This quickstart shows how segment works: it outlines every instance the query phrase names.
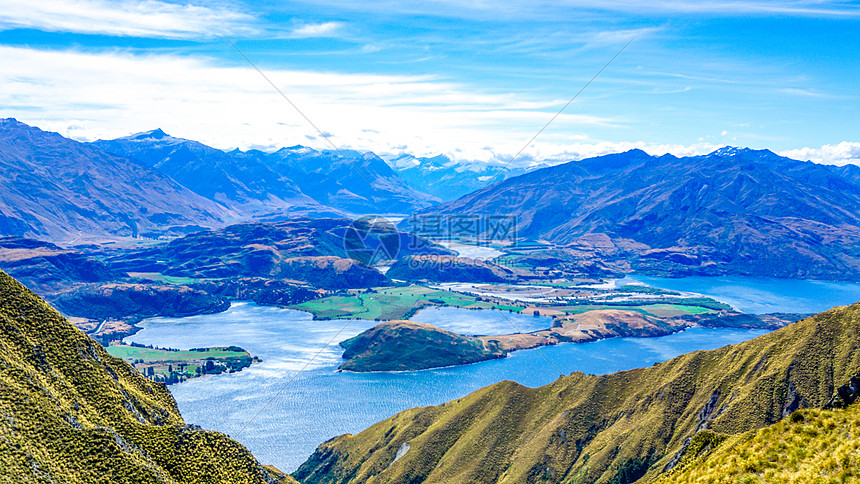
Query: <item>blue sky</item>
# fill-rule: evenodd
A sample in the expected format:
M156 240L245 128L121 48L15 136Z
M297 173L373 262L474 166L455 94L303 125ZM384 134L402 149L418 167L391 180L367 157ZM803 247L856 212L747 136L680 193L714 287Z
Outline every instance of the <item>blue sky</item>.
M689 0L520 2L475 1L467 7L453 1L397 2L359 2L331 0L308 2L220 2L0 0L0 114L83 140L115 137L159 127L173 135L200 140L220 148L275 148L299 143L323 149L328 143L229 44L234 43L337 145L384 154L448 155L464 161L505 162L526 146L516 164L547 160L561 161L638 147L652 153L699 154L727 144L769 149L799 158L831 163L860 162L860 35L860 6L856 2ZM632 38L632 42L529 147L525 143Z

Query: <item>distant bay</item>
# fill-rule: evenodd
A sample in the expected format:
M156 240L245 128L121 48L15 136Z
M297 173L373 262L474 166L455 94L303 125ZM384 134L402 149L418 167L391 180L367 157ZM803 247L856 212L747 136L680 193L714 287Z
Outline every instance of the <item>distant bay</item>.
M849 305L860 301L860 283L768 278L757 278L737 276L707 277L663 278L634 275L615 281L616 287L631 282L637 282L663 289L701 294L731 305L740 312L755 314L761 314L781 312L786 313L818 313L839 305Z

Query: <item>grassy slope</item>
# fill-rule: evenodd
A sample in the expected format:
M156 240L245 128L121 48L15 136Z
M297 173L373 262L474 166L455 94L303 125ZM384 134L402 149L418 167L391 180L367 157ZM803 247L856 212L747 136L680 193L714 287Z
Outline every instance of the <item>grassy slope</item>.
M726 483L768 483L803 484L860 482L860 405L855 404L843 410L822 410L814 409L800 410L775 425L728 438L706 431L696 437L689 449L685 458L677 468L659 479L659 484Z
M574 373L544 387L530 389L511 382L496 384L444 405L407 410L373 426L356 436L341 436L324 443L294 475L307 484L321 482L358 482L381 483L408 482L553 482L612 483L633 482L649 470L660 471L703 424L722 434L737 434L774 424L797 406L815 408L827 402L835 390L860 368L860 304L834 309L747 342L715 350L690 353L652 367L599 376ZM397 451L408 441L411 449L393 463Z
M255 483L267 482L262 467L244 447L222 434L185 426L172 397L163 385L148 381L120 359L111 356L99 345L75 328L35 295L4 273L0 272L0 482L127 483L150 483L212 482Z

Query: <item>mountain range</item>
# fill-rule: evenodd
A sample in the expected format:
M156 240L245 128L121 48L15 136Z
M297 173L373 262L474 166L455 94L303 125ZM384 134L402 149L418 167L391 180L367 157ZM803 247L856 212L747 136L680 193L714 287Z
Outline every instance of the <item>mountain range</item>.
M136 160L165 174L199 195L247 215L262 215L302 207L322 209L316 201L305 195L293 181L274 171L252 153L242 157L213 148L198 142L169 136L159 129L112 140L100 140L90 144L106 152Z
M273 222L298 217L341 217L381 211L392 214L416 213L401 224L408 229L426 217L439 220L504 218L513 220L518 241L538 241L545 245L521 254L528 266L572 270L573 275L608 276L634 272L673 276L731 274L776 277L857 280L860 272L860 166L835 167L788 159L768 151L725 147L707 155L690 157L652 156L637 150L530 170L487 167L476 170L443 157L423 158L401 155L386 161L374 154L351 151L319 151L297 145L269 153L256 150L226 152L155 130L109 141L81 143L8 119L0 121L0 234L72 242L82 237L146 237L173 236L245 221ZM449 198L478 187L454 201Z
M419 212L418 217L454 220L458 217L512 217L518 238L535 241L548 241L558 248L583 253L581 259L601 250L601 260L622 259L631 265L630 269L647 271L659 264L670 264L670 273L711 275L732 274L777 277L857 280L860 275L860 172L857 167L836 167L789 159L765 150L726 148L706 155L680 158L670 155L656 157L639 150L587 159L545 168L508 179L457 199ZM486 231L478 237L491 237ZM616 247L613 254L605 248Z
M293 212L339 214L376 213L382 205L389 213L406 213L439 201L433 197L411 188L376 154L353 151L319 151L298 145L267 153L257 150L224 152L195 141L172 137L157 129L121 138L96 141L91 144L110 153L135 159L166 174L200 195L251 216L277 215Z

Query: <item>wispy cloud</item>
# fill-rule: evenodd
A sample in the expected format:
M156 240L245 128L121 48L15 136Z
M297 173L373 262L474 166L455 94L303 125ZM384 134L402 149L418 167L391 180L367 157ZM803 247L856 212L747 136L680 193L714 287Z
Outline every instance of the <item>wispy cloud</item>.
M813 97L817 98L828 97L827 94L822 93L812 90L796 88L782 88L777 91L786 94L807 97Z
M186 4L169 3L156 0L121 0L117 1L95 0L0 0L0 29L27 28L51 31L134 37L173 38L177 39L214 37L222 35L248 34L256 31L254 26L255 19L251 15L222 7L209 7Z
M330 37L335 36L341 33L345 25L341 22L329 21L331 22L303 24L295 28L291 31L291 37L300 38L325 37Z
M477 2L463 2L459 0L423 0L415 2L402 2L394 0L381 0L373 2L356 2L349 0L314 0L314 4L322 4L341 9L413 15L417 14L444 17L483 18L499 18L558 19L558 11L575 9L596 12L619 12L641 14L691 13L739 16L754 14L774 14L817 17L860 17L860 7L854 2L839 0L761 0L757 1L735 0L625 0L615 1L593 0L516 0L485 0Z

